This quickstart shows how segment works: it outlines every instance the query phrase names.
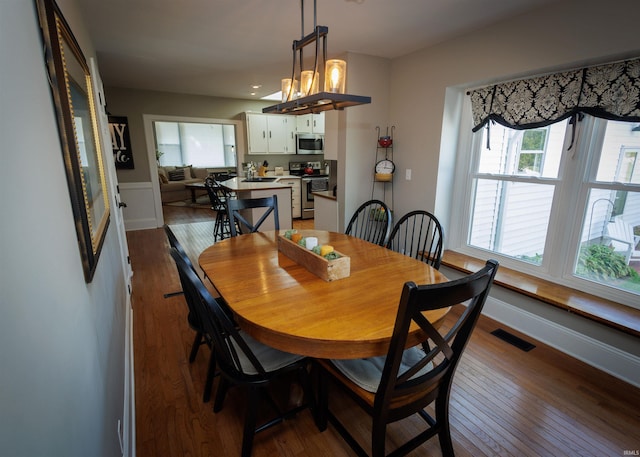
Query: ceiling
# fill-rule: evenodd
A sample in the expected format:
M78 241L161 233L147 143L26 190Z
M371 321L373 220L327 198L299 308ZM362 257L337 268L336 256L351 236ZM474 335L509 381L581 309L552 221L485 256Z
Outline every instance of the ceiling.
M101 75L105 86L142 89L248 99L255 99L280 89L280 79L291 76L293 40L302 38L300 0L77 0L96 49ZM321 0L317 4L317 25L328 26L328 58L335 57L348 51L387 58L398 57L559 0ZM313 31L313 0L305 0L305 35ZM305 49L305 55L313 54L312 45Z

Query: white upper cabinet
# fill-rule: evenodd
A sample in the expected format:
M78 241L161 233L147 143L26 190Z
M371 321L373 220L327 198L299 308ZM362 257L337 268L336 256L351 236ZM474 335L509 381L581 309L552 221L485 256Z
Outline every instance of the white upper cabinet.
M248 154L296 154L295 142L296 126L296 116L290 115L275 115L256 113L245 113L245 119L247 132Z
M306 133L325 134L325 123L324 112L316 114L308 114L296 116L297 133Z

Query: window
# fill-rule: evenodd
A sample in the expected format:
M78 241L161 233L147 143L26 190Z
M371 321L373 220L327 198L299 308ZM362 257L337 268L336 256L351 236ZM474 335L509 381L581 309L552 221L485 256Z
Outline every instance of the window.
M495 123L472 134L471 151L465 166L460 167L456 178L463 188L468 206L454 215L463 229L458 236L459 250L483 258L494 256L510 267L639 308L640 282L640 197L640 131L634 131L635 124L585 116L576 129L566 120L542 128L515 130Z
M164 166L171 165L177 166L184 165L192 165L196 167L236 167L236 149L235 126L231 124L155 121L153 124L156 141L156 152L159 164Z
M518 171L519 173L540 175L544 158L546 146L546 141L548 130L547 128L524 131L522 135L522 141L519 153L518 162Z
M588 195L586 215L584 219L577 262L574 272L577 276L613 287L631 291L640 295L640 281L634 273L640 271L640 256L633 253L639 250L640 234L640 174L636 168L637 153L640 148L640 132L634 132L630 123L600 120L595 122L591 142L594 146L592 151L593 172L587 171L585 187Z
M631 148L623 146L622 145L617 168L615 181L631 183L640 183L640 166L637 166L638 152L640 148Z
M530 130L514 130L498 125L492 125L490 133L490 144L487 148L487 128L478 133L482 138L475 142L479 148L477 170L474 174L475 189L471 217L469 245L540 265L542 260L553 199L559 182L558 173L566 125L565 121L545 128Z

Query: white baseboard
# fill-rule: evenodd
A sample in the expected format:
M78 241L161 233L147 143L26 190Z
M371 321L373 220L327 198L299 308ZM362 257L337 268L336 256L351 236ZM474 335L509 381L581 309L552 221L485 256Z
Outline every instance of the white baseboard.
M157 224L157 220L154 218L142 218L138 219L130 219L125 221L125 227L126 231L153 229L158 228Z
M631 354L597 340L534 314L493 297L488 297L483 314L558 350L627 382L640 388L640 357Z
M125 353L125 382L123 421L123 438L122 443L123 457L136 457L135 398L135 381L133 335L133 310L131 306L130 296L128 293L127 305Z

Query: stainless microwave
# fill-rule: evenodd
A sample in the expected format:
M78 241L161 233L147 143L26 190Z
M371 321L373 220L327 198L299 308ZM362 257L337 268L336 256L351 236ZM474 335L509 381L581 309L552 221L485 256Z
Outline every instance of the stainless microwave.
M324 136L316 134L296 134L296 154L323 154L324 150Z

